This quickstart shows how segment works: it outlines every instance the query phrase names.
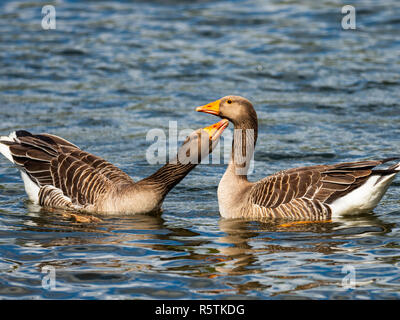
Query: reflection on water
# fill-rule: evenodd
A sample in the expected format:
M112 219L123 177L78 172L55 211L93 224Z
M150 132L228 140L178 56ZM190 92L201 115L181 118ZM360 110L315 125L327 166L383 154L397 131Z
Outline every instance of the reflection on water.
M395 260L385 262L386 267L379 267L380 277L387 277L385 283L379 285L388 288L397 288L398 270L392 263L400 260L390 255L397 252L398 244L389 245L382 239L392 231L393 224L386 223L375 216L368 215L332 222L296 224L285 226L281 224L222 219L209 230L199 230L188 223L186 227L174 227L173 218L166 220L160 216L150 216L144 215L103 218L101 222L92 224L73 223L60 213L42 211L7 218L22 220L21 225L14 229L15 241L1 245L2 295L10 297L17 296L57 298L85 297L114 298L132 297L155 298L226 298L230 297L251 298L263 298L267 293L270 298L291 298L295 296L317 298L333 298L356 297L358 289L351 292L342 289L343 266L350 264L357 270L358 284L363 290L372 290L377 275L367 271L379 255ZM54 267L56 276L56 289L50 292L41 288L42 269L49 266Z
M155 141L145 141L148 130L156 128L169 132L169 121L176 121L178 129L199 128L215 122L215 117L194 112L195 107L229 94L242 94L254 103L259 119L259 135L253 173L249 178L254 181L280 170L299 166L398 156L400 128L399 2L394 0L376 2L352 1L358 12L356 31L341 30L341 3L333 1L274 1L252 0L234 1L217 1L129 2L120 1L98 2L61 1L56 3L57 30L41 30L41 1L9 1L0 4L0 136L17 129L57 134L117 165L136 180L151 175L159 166L146 163L146 150ZM161 216L128 216L102 217L90 223L79 222L62 212L44 210L29 204L18 171L0 156L0 298L113 299L214 299L218 298L271 299L311 298L318 299L374 299L399 298L400 286L400 183L396 180L373 214L315 223L259 222L220 219L216 197L217 186L226 165L199 165L166 198ZM55 269L56 290L47 290L42 284L47 266ZM348 266L355 269L356 288L348 290L341 285Z

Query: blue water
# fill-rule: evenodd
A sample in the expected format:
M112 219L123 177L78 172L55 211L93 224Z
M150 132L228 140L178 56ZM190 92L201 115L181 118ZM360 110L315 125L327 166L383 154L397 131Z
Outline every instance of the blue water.
M170 121L176 121L178 130L204 127L218 121L215 117L194 112L195 107L229 94L238 94L251 99L258 113L260 131L251 181L283 169L307 165L389 157L399 155L400 113L400 3L396 1L351 1L356 10L356 30L342 30L342 1L189 1L171 1L126 2L56 1L56 30L42 30L41 8L47 1L2 1L0 8L0 136L17 129L57 134L117 165L137 180L152 174L160 165L147 163L146 151L153 142L145 139L150 129L159 128L169 134ZM21 178L5 158L0 157L0 299L280 299L308 298L317 299L399 299L400 292L400 180L396 180L373 213L326 223L300 224L285 226L270 223L223 220L219 215L216 194L217 184L225 169L225 164L199 165L166 198L162 216L123 216L103 217L96 223L76 222L57 212L49 212L31 205L27 200ZM46 287L47 268L54 271L54 286ZM346 288L348 276L355 280L355 286Z

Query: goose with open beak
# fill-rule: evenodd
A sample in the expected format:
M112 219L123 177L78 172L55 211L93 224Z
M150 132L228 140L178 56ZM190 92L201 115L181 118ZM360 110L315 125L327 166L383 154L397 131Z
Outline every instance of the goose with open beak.
M129 214L159 212L162 204L168 192L184 178L206 156L215 148L223 131L230 123L226 120L222 120L211 126L197 130L190 134L179 149L176 158L171 160L152 175L135 183L132 178L115 166L103 159L82 150L70 142L57 136L45 133L36 135L22 130L14 132L7 136L0 137L0 152L20 170L29 199L36 204L46 207L57 208L82 212L112 214Z
M229 164L218 186L218 199L220 214L226 218L242 218L253 219L278 218L294 220L329 220L333 217L349 214L356 214L370 212L375 208L400 169L399 163L385 169L375 170L376 166L398 158L369 161L349 162L330 165L320 165L296 168L282 171L267 177L257 182L250 182L247 178L249 163L252 158L258 135L258 123L256 111L250 101L240 96L228 96L197 108L196 111L212 114L231 121L234 125L234 134L233 147Z

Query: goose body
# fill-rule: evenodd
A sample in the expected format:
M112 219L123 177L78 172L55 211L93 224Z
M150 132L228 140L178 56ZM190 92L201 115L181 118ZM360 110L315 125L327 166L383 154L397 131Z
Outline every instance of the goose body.
M216 145L222 132L228 126L228 120L193 132L186 140L178 151L177 157L163 166L152 175L135 183L132 178L114 165L99 157L84 151L75 145L60 137L49 134L34 135L24 130L14 132L7 136L0 137L0 153L17 166L21 173L27 195L32 202L42 206L94 213L117 214L133 214L160 211L164 199L168 192L188 174L201 160L204 156L209 154Z
M218 200L220 213L223 218L270 219L278 218L296 220L328 220L337 216L370 212L375 208L400 169L400 164L396 164L386 169L376 169L377 166L396 159L394 158L372 161L349 162L330 165L321 165L295 168L278 172L257 182L248 182L247 173L250 159L252 158L257 138L258 123L256 113L252 105L247 99L237 96L229 96L195 109L199 111L213 114L232 121L235 128L231 159L227 169L218 185Z

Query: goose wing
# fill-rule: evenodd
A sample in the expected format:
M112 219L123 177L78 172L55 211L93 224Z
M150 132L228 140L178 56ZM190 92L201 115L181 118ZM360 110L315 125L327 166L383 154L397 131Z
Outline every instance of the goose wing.
M51 206L57 200L63 199L63 203L68 200L75 204L83 206L95 204L101 195L105 194L114 186L120 184L134 184L133 180L125 173L110 163L99 157L93 155L87 152L83 151L73 144L59 137L48 134L44 134L34 135L26 131L18 131L11 135L9 141L2 140L1 143L7 146L12 159L22 172L26 174L29 178L38 188L38 204ZM47 187L40 192L39 191L42 187Z
M302 218L323 219L330 218L331 212L329 205L336 200L343 197L364 184L371 176L376 175L383 177L397 172L395 166L385 170L373 170L376 166L395 159L395 158L373 161L350 162L333 165L322 165L296 168L278 172L271 176L265 178L254 184L250 192L250 202L260 211L260 215L268 215L276 217L289 218Z

